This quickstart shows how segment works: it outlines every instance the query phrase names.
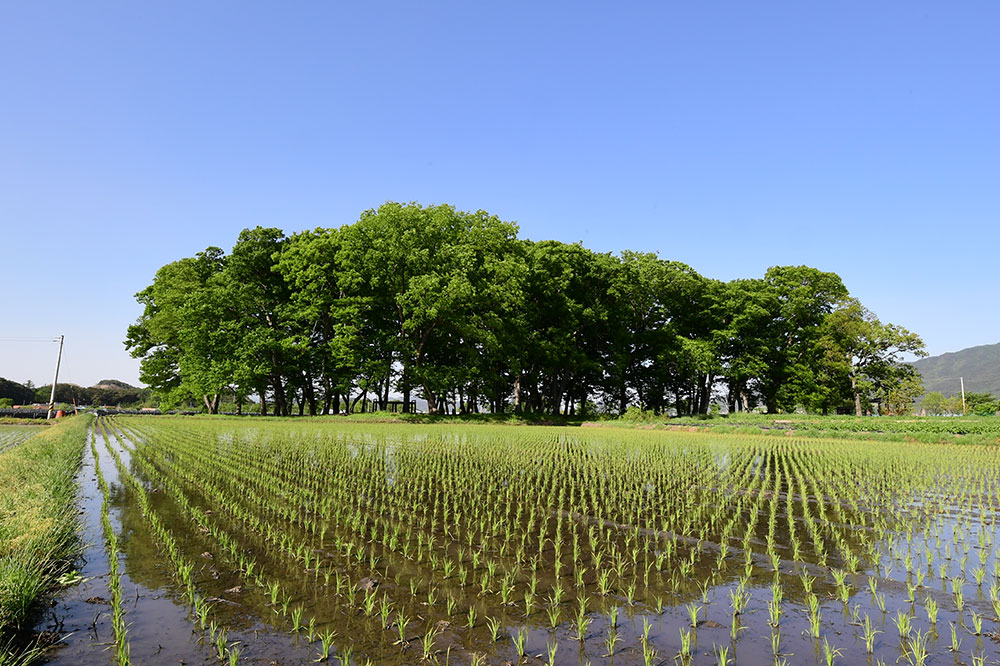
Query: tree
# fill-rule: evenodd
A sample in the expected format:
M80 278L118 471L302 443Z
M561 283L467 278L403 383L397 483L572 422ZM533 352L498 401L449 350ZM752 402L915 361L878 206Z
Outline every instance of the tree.
M265 410L269 389L276 415L290 415L294 395L311 391L311 377L304 377L296 363L296 354L301 332L295 327L291 301L292 289L277 267L288 240L280 229L258 227L243 230L226 261L224 270L219 277L226 315L231 324L226 333L230 362L230 375L245 392L256 392Z
M385 375L386 392L382 396L382 408L388 398L388 369L384 364L392 359L373 319L361 316L362 304L350 296L342 278L338 256L343 242L337 229L317 229L292 236L282 251L276 267L291 292L287 319L297 335L292 337L290 349L302 367L304 375L318 382L323 393L321 413L340 412L340 396L349 396L358 373L371 375L372 364L362 368L362 360L366 358ZM309 400L310 414L316 410L315 399Z
M920 374L910 365L900 364L893 368L893 381L884 381L880 384L876 397L884 408L883 413L889 415L906 415L912 412L915 401L923 392L923 383Z
M410 405L413 387L421 387L430 412L437 412L443 395L458 378L470 379L458 350L477 345L486 345L518 298L521 275L516 260L516 226L481 211L466 214L446 205L425 207L390 202L364 213L357 223L341 229L342 244L337 256L341 271L341 286L358 308L359 316L371 324L367 338L388 357L380 359L387 370L399 366L399 385L406 405Z
M609 328L609 291L617 262L610 254L597 254L578 244L567 244L554 241L525 244L527 270L522 308L524 335L513 348L514 404L516 410L551 414L574 413L576 405L583 404L591 393L599 388L604 379L603 362L607 355L612 332Z
M863 403L878 395L883 399L890 397L897 409L903 396L911 396L911 402L922 393L922 389L913 394L916 385L913 366L901 364L904 353L925 356L924 344L919 336L899 326L881 323L877 317L856 299L845 299L827 318L823 326L824 344L828 359L834 367L839 366L849 379L856 415L863 415Z
M166 265L158 270L151 285L135 296L145 308L138 321L128 329L125 345L133 357L141 359L140 378L160 395L167 405L176 404L199 395L210 412L217 411L219 395L232 375L231 356L229 349L231 321L224 311L225 295L218 280L224 266L223 252L218 248L210 247L193 258L187 258Z
M966 413L973 413L977 415L984 416L990 415L996 413L1000 407L997 400L989 392L966 392L965 397Z
M921 404L922 408L929 414L934 415L939 415L944 413L944 409L945 397L939 392L933 391L935 392L929 392L924 398Z

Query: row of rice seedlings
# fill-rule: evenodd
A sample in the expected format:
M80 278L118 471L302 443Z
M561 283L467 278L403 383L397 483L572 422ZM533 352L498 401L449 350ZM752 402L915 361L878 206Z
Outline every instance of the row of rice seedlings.
M308 617L308 632L303 621L304 608L300 605L291 605L292 595L280 581L270 579L265 575L263 567L224 529L204 510L191 502L179 483L161 472L141 449L132 458L142 472L143 476L167 492L178 505L194 527L205 530L226 554L233 565L241 574L243 583L254 587L263 594L270 596L272 608L289 622L294 633L305 632L310 642L316 641L320 643L319 661L325 661L331 657L330 651L333 641L333 633L329 628L325 634L316 630L316 617Z
M98 451L96 445L96 430L92 430L90 444L97 482L102 494L101 522L104 533L109 565L109 581L108 585L111 598L112 625L114 634L115 655L116 663L122 666L130 664L130 650L127 635L128 630L125 620L122 599L122 587L119 555L118 538L111 523L109 514L110 488L101 471Z
M471 534L474 540L481 537L486 541L492 541L503 535L505 541L510 542L510 536L518 536L519 532L523 543L530 544L536 529L544 523L543 515L552 516L552 511L544 512L538 508L533 515L523 506L552 508L554 503L558 507L556 516L562 516L573 511L579 516L587 518L586 522L576 519L564 522L563 527L567 524L578 525L582 523L592 528L599 524L599 528L585 532L581 529L563 534L566 541L559 539L565 545L574 533L577 538L577 544L582 544L585 555L589 555L591 564L604 559L605 551L612 556L606 568L600 570L592 577L576 576L581 585L575 586L586 593L587 587L596 583L599 591L606 595L612 592L620 593L627 598L629 594L628 584L635 585L640 578L636 576L629 582L627 573L636 573L641 556L650 554L650 541L639 538L647 536L641 531L650 527L639 527L640 537L635 537L634 525L625 530L621 528L622 524L601 517L600 505L595 502L593 513L598 515L597 521L588 513L589 505L583 502L559 503L560 495L555 489L555 482L549 488L549 493L544 493L546 482L543 468L540 473L536 471L536 482L528 490L534 490L538 501L534 504L521 502L516 504L522 513L514 513L513 507L508 511L506 524L498 524L501 519L493 519L492 524L479 518L481 527L477 530L475 508L470 509L471 515L468 519L462 515L468 504L462 500L463 493L454 493L451 498L441 493L435 493L432 485L428 483L429 492L415 497L408 497L402 492L386 492L385 483L387 468L379 463L389 451L388 447L371 446L370 442L364 446L359 446L352 455L362 460L364 467L353 466L350 470L351 479L339 487L343 490L342 496L348 497L347 506L351 507L351 498L365 497L370 500L364 508L378 510L388 508L392 516L400 522L410 521L419 531L413 532L417 539L416 547L420 561L430 561L429 555L441 550L440 545L446 545L445 555L436 557L440 566L431 570L446 573L448 569L455 571L463 565L478 564L465 557L465 553L458 553L456 546L461 547L463 538ZM301 457L302 447L289 442L281 442L280 447L264 448L264 452L255 463L257 470L273 474L266 483L277 484L270 489L273 497L286 503L285 509L279 509L281 521L293 524L314 534L318 531L322 535L323 519L329 519L330 505L324 506L314 489L320 487L319 479L331 481L329 473L332 467L325 465L321 457L323 453L319 447L309 448L307 456L296 459L297 454ZM813 489L813 498L807 499L800 485L798 499L803 505L801 520L805 521L806 533L817 534L821 528L816 525L823 520L823 535L829 535L830 540L838 550L837 556L850 568L858 569L862 559L853 551L860 546L851 543L844 533L850 522L864 524L872 522L874 530L880 521L869 521L863 518L845 516L841 507L841 501L831 503L830 510L834 517L846 522L839 529L831 526L833 522L826 517L825 504L819 503L816 513L820 520L812 519L813 529L809 528L810 519L813 515L812 511L807 509L807 502L821 502L829 491L818 492ZM781 467L781 475L773 474L774 484L770 493L760 492L757 496L758 502L756 508L766 510L768 517L766 528L771 536L768 540L768 557L773 563L782 546L774 536L774 527L778 516L782 515L789 521L789 509L794 512L795 508L792 502L793 494L782 488L791 488L791 481L795 475L790 468L789 456L777 456L781 462L775 465L775 469ZM532 561L525 553L530 552L527 547L519 558L517 548L506 557L498 552L494 551L499 558L485 560L485 568L489 570L489 561L505 564L504 575L499 582L501 596L506 598L506 605L521 595L516 594L518 584L524 585L525 601L525 615L530 617L537 588L532 591L531 580L538 580L538 572L546 569L537 565L533 568L524 565ZM452 488L457 486L474 487L464 495L472 496L474 502L482 503L482 497L475 492L478 481L485 477L481 474L463 474L460 469L456 471L440 464L437 469L427 466L428 472L424 477L419 475L420 469L415 470L418 474L410 478L415 478L418 486L435 478L444 479L442 486L448 486L447 480L459 480L457 484L450 484ZM719 512L705 508L697 509L702 503L696 504L689 501L681 505L685 512L689 509L694 509L696 520L702 520L703 525L712 525L712 518ZM872 499L856 491L850 493L850 486L842 485L848 491L841 493L848 505L860 506L861 501L866 501L872 504L870 511L877 514L878 506ZM554 546L559 534L559 521L555 520L548 529L540 529L536 543ZM700 549L692 548L686 550L691 559L680 560L677 564L677 569L691 571L695 562L699 561ZM347 521L346 527L353 528L354 534L367 534L365 530L368 526L363 517L359 519L353 518ZM556 562L562 562L563 558L555 554L560 550L553 547L551 565L547 573L554 574L556 581L565 577L554 571L563 567ZM890 509L888 513L894 522L901 523L906 516L901 512L894 512ZM396 459L397 469L395 473L397 480L392 485L404 490L411 489L398 482L404 476L398 473L399 463ZM672 537L676 538L690 531L691 525L682 525L678 532L672 532ZM401 458L395 455L406 447L401 443L395 443L392 450L393 457ZM580 561L587 562L585 558L574 558L573 569L574 574L580 570ZM366 479L365 471L375 470L374 474L367 474L369 483L365 485L349 482ZM818 483L819 475L807 473L808 483ZM747 556L746 565L752 575L754 558ZM539 556L534 562L543 561L549 551L542 549ZM512 569L506 568L510 563L511 554L517 568L511 577ZM634 513L642 526L642 507ZM881 528L884 533L889 531L889 522L884 520ZM696 479L705 482L712 481L709 475L704 475ZM397 551L405 551L407 546L397 541ZM826 549L826 538L819 548L821 556ZM471 552L489 553L489 546ZM632 550L640 557L633 557L631 561L626 559ZM796 446L784 447L790 450L792 455L797 453ZM563 588L554 586L549 588L550 592L557 594L555 590ZM600 480L595 478L596 483L593 487L601 489ZM377 454L372 456L362 455L367 451L373 451ZM845 479L849 475L841 474L833 478ZM381 504L370 502L371 498L382 500ZM746 466L739 468L744 475L736 478L741 479L745 474ZM627 491L618 497L628 499L629 495ZM583 540L583 536L589 537L590 549L587 548L588 542ZM859 563L853 566L849 565L855 557ZM784 491L784 508L779 499ZM655 522L646 522L645 525L652 525L655 533ZM379 474L383 474L380 485L377 481ZM752 548L746 548L743 553L751 553ZM437 543L436 538L441 538L444 544ZM666 542L678 544L680 539ZM711 470L710 466L703 466L703 470ZM720 552L724 542L720 540L719 545ZM565 498L567 492L563 490L561 497ZM794 551L794 536L792 536L792 550ZM692 484L688 483L686 488L690 491ZM720 561L725 564L725 553ZM773 453L769 451L767 456L774 457ZM748 530L743 535L751 534L752 530ZM314 483L310 484L310 479L316 479ZM360 508L356 503L352 508ZM778 567L782 563L778 557ZM487 493L493 490L487 487ZM752 518L747 524L753 524ZM451 560L451 566L445 563ZM429 541L432 536L436 541ZM633 491L632 496L639 495ZM744 498L748 495L738 494ZM217 446L224 442L216 442ZM614 493L614 485L610 491ZM413 543L410 539L405 543ZM874 537L869 543L875 542ZM707 531L702 526L701 531ZM626 575L621 575L623 569ZM749 515L756 516L757 512ZM641 543L642 547L635 547ZM414 557L412 551L409 556ZM846 596L850 599L850 592ZM664 551L660 550L658 556ZM536 483L541 479L541 484ZM569 492L573 492L572 486ZM793 557L793 561L799 561ZM623 579L625 584L621 585ZM503 499L503 495L498 496Z
M444 570L445 568L445 572L446 578L448 574L449 564L447 560L445 560L443 566ZM419 539L419 534L418 536L418 549L422 547L422 546ZM461 564L459 564L459 567L461 567Z
M309 642L317 644L317 661L326 661L332 657L335 633L328 625L324 631L314 615L307 614L303 603L292 603L293 593L277 579L265 575L263 566L242 547L237 540L204 510L192 502L177 481L161 472L160 466L171 469L174 476L183 477L173 466L156 457L150 446L135 450L132 460L137 463L146 478L155 482L171 496L194 527L207 532L216 542L242 577L243 583L269 597L271 606L277 614L285 619L293 634L305 637ZM391 612L391 602L383 595L380 599L373 593L355 594L358 588L347 576L341 577L339 573L336 578L338 594L343 590L349 590L352 600L357 596L360 600L358 610L363 608L368 616L373 615L376 605L384 627L389 627L385 617ZM292 552L292 565L300 564L301 548ZM341 658L353 651L349 644L344 644L337 656ZM305 563L307 571L310 563L307 557ZM224 506L235 507L236 502ZM327 570L323 576L330 577ZM319 558L313 560L318 564Z
M471 618L473 614L471 611L475 610L474 609L470 609L470 614L469 612L470 618Z
M97 423L104 435L105 446L115 463L120 479L137 499L140 511L165 551L173 567L176 578L183 585L185 597L202 629L209 627L219 660L231 664L236 664L239 658L240 650L238 643L228 643L227 632L208 620L212 605L196 590L193 576L194 564L185 558L174 536L151 506L146 489L122 461L119 452L111 445L111 437L117 438L114 428L108 427L108 419L100 418Z

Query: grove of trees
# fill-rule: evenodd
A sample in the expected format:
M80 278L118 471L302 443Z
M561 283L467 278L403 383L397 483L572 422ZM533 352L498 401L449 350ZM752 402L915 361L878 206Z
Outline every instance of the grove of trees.
M918 374L900 361L903 353L923 354L921 338L900 327L883 323L849 294L838 275L804 266L772 266L763 277L724 282L699 275L692 267L643 252L597 253L578 244L520 239L517 226L482 211L464 212L447 205L427 206L389 202L340 228L321 228L288 236L276 228L245 229L228 255L216 246L164 266L136 297L145 310L124 341L131 354L141 360L141 377L168 405L196 399L213 413L226 395L241 405L251 398L277 415L350 411L360 404L385 409L396 395L408 406L419 396L431 412L523 412L578 415L597 406L621 414L632 404L657 413L706 414L714 400L727 402L731 411L755 409L829 411L847 406L860 413L878 402L883 411L906 411L922 392Z
M940 392L933 391L926 394L921 402L921 408L929 414L934 415L951 414L949 415L972 414L984 416L1000 413L1000 401L988 392L967 392L964 397L953 394L946 397Z

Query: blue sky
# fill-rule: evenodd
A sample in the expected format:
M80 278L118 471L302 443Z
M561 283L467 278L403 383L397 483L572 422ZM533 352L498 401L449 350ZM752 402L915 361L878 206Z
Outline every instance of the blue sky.
M597 251L643 250L688 263L704 275L721 279L760 276L771 265L804 264L839 273L850 291L882 318L921 333L931 354L1000 341L996 278L1000 181L1000 5L994 2L766 3L726 2L585 3L261 3L249 2L95 3L3 3L0 13L0 277L8 298L0 316L0 377L50 382L55 345L9 340L67 334L62 379L87 385L108 377L137 383L138 367L120 342L140 311L133 298L161 265L214 245L229 249L241 228L264 225L291 231L349 223L386 200L447 203L519 222L522 237L582 242Z

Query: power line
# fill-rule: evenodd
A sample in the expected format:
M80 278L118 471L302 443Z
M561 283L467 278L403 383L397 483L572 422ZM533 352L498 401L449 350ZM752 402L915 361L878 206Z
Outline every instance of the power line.
M57 343L61 340L58 336L53 338L0 338L0 342L40 342Z

